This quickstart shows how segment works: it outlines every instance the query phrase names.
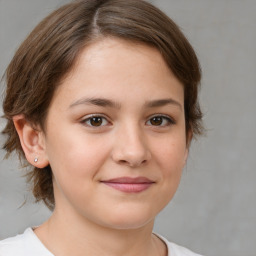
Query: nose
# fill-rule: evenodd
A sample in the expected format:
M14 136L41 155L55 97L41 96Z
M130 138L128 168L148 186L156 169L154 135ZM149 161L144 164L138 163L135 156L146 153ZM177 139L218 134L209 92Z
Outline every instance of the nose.
M125 165L135 168L133 167L138 167L142 165L147 163L151 158L151 153L149 147L148 147L146 139L142 131L140 131L139 127L127 127L124 129L120 129L120 130L117 135L116 133L115 144L112 153L112 157L113 159L116 163Z

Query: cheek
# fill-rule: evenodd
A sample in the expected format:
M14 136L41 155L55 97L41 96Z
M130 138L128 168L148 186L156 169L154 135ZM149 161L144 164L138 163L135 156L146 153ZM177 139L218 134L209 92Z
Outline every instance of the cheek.
M89 177L90 179L95 176L106 159L108 154L108 144L103 142L98 139L93 138L80 133L81 134L74 134L73 133L71 137L67 132L62 132L57 134L53 134L49 139L49 142L47 146L47 151L50 164L52 168L53 173L56 179L60 179L64 182L71 182L71 181L80 183L86 181L81 177Z
M156 148L155 153L158 163L163 171L163 174L168 176L177 174L181 172L185 163L187 154L186 141L184 137L182 136L177 136L177 137L169 139L163 140L160 147Z
M160 204L164 206L172 199L179 185L186 156L186 140L182 137L175 137L175 139L165 140L162 144L161 148L160 148L155 152L158 166L161 171L161 189L162 195L159 199Z
M54 191L56 202L64 202L69 201L73 206L77 207L84 204L85 200L88 203L94 188L95 182L98 176L97 175L101 170L108 156L109 147L107 143L100 143L97 140L80 135L78 136L72 136L72 138L62 135L68 135L59 133L55 135L51 141L48 152L50 156L50 164L52 168L54 179Z

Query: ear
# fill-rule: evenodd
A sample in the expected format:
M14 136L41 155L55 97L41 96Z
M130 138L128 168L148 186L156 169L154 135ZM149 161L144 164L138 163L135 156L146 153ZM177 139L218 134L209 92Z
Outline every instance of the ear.
M24 115L18 115L13 117L13 121L17 132L19 136L20 142L24 152L27 160L30 164L35 166L39 168L43 168L50 164L49 163L46 153L45 140L45 136L42 130L40 129L36 129L31 123L27 121Z
M186 135L186 146L184 160L184 166L186 165L188 156L189 154L189 150L193 135L193 131L191 130L189 130Z

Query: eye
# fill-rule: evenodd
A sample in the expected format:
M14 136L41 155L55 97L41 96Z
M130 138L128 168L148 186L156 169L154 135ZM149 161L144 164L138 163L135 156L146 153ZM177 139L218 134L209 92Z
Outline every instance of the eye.
M108 120L105 117L101 116L91 116L87 118L86 118L80 122L90 127L100 127L105 126L109 124Z
M147 125L156 126L162 126L160 127L168 126L172 124L175 124L175 122L169 117L161 115L157 115L159 116L155 116L149 119L146 123Z

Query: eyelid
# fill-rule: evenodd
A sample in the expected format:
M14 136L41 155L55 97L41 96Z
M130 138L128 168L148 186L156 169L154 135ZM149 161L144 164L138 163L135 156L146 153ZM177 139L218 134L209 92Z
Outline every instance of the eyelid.
M164 114L155 114L151 116L147 119L146 123L150 121L152 118L156 117L160 117L167 120L169 123L168 125L161 125L157 126L151 125L149 126L160 127L164 127L176 124L176 121L171 116Z
M112 123L110 122L108 116L107 118L104 114L94 113L96 114L91 114L87 115L82 118L81 117L80 123L83 123L81 124L86 125L86 127L97 129L99 129L103 127L107 126ZM106 125L95 126L87 125L86 122L88 121L92 118L94 118L95 117L99 117L103 119L107 120L108 124Z
M82 118L81 117L80 123L81 123L86 126L90 128L99 129L107 126L110 124L112 124L107 116L103 114L99 113L94 113L96 114L91 114L87 115ZM158 125L152 125L152 124L149 126L160 127L165 127L170 126L176 124L176 121L171 116L164 114L155 114L150 116L147 118L146 125L152 118L156 117L160 117L166 120L167 120L168 124L166 125L162 125L156 126ZM107 124L98 126L87 125L86 122L92 118L95 117L99 117L106 120L107 122Z

